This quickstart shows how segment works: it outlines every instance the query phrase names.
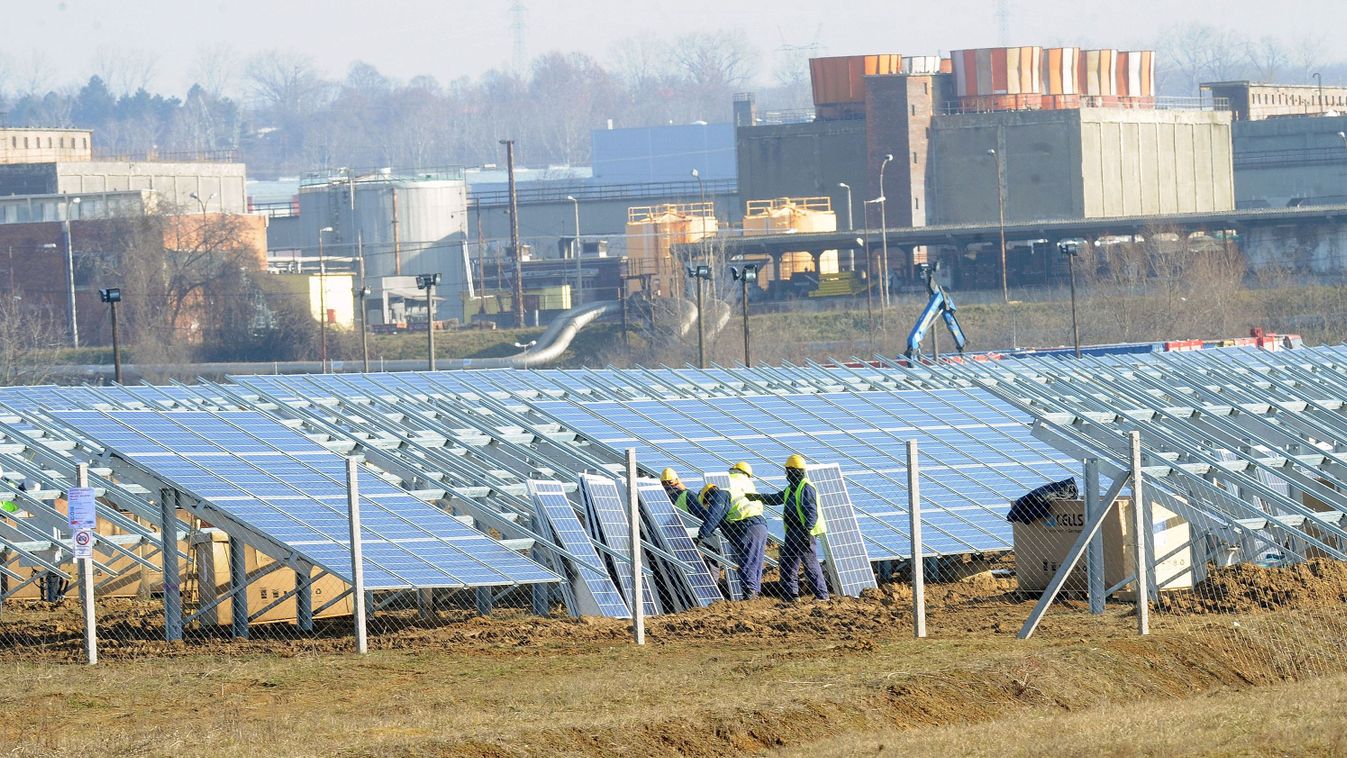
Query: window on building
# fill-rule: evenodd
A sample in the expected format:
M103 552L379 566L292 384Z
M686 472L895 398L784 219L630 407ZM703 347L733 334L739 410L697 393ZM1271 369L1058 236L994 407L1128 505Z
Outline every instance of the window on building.
M920 207L920 198L914 196L914 209L919 211Z
M918 154L915 150L912 154L912 158L913 164L917 164L918 162Z
M911 115L915 116L916 114L916 109L915 105L911 105L910 107Z
M923 94L929 94L929 83L925 82L923 82Z
M53 147L53 141L50 135L47 139L47 148L50 149Z

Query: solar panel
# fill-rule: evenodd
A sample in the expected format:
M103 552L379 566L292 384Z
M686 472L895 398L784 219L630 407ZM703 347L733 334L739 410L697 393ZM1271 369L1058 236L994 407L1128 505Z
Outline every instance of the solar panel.
M864 589L877 587L877 583L840 468L837 464L807 465L808 477L818 494L818 505L825 520L826 530L820 541L824 548L830 583L838 594L858 597Z
M554 555L569 580L569 586L576 602L571 610L574 615L598 615L616 618L630 618L631 614L623 597L606 571L599 570L603 565L560 482L529 480L528 488L537 512L538 523L547 525L551 540L571 555Z
M1003 516L1011 500L1042 484L1072 475L1076 461L1033 437L1027 416L978 387L916 391L847 391L831 393L675 399L671 400L570 402L540 401L532 404L565 427L615 450L634 446L640 459L684 469L710 471L722 470L734 461L780 461L795 451L841 465L870 557L879 560L907 557L911 547L907 532L905 442L916 438L932 462L922 469L926 545L937 555L1010 549L1011 531ZM784 478L775 467L761 477L768 487L784 487ZM769 531L779 539L783 533L778 516L768 517Z
M714 577L688 534L684 520L672 503L662 486L654 480L640 480L638 484L638 497L642 510L658 544L686 565L674 568L670 573L676 577L693 605L706 606L723 599Z
M630 606L632 594L631 531L628 507L619 491L617 484L611 479L590 474L580 474L580 485L587 505L592 537L618 556L609 555L622 594ZM642 582L642 592L646 616L652 616L660 613L651 582Z
M201 502L203 520L247 541L270 543L351 582L345 459L284 426L256 412L62 411L51 415L156 480ZM558 581L558 576L439 510L362 469L359 479L366 589L503 586Z

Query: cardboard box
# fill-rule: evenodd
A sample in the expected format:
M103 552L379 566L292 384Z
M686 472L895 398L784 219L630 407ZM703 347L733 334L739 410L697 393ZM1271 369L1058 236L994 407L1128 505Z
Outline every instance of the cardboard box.
M1020 589L1027 592L1041 592L1046 589L1086 524L1084 500L1058 500L1051 503L1049 516L1030 524L1013 524L1016 574ZM1155 579L1164 591L1192 587L1193 552L1189 524L1178 515L1158 505L1152 505L1152 527L1155 557L1165 559L1155 566ZM1135 572L1132 547L1132 508L1130 499L1120 497L1099 530L1103 537L1105 587L1112 587ZM1083 558L1068 577L1062 588L1063 593L1082 596L1088 593L1086 566ZM1120 599L1135 598L1135 590L1130 584L1114 596Z
M212 530L198 534L195 547L199 605L203 606L220 596L229 594L229 538L222 532ZM296 580L295 571L282 567L256 579L247 586L248 613L254 614L295 589ZM312 607L315 611L348 588L344 582L334 576L326 575L312 583ZM291 597L253 620L251 624L282 623L296 623L296 599ZM228 625L232 623L232 600L225 600L201 616L201 624ZM245 566L249 577L256 576L276 562L249 546L245 546ZM314 613L314 619L347 616L353 614L353 598L348 597L319 613ZM321 569L314 569L314 577L321 573Z

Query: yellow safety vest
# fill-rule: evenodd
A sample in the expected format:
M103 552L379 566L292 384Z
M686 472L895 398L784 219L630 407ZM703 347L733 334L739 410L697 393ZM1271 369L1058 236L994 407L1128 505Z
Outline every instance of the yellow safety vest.
M690 509L688 505L688 499L691 494L691 490L684 488L673 501L673 503L676 508L685 512L690 512Z
M788 505L793 497L798 521L801 525L805 525L805 516L802 505L802 494L806 486L811 485L807 477L802 479L793 491L788 485L785 501ZM810 531L810 536L819 536L827 532L824 518L816 491L816 524Z
M725 520L729 522L737 522L763 514L763 504L759 501L750 500L744 495L757 492L756 486L753 479L742 473L729 473L731 506Z

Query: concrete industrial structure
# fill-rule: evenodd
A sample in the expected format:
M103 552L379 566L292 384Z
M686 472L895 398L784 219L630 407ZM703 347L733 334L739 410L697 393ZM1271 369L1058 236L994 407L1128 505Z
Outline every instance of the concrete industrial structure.
M1280 84L1245 81L1203 82L1200 89L1216 98L1221 98L1229 103L1229 107L1236 121L1253 121L1282 116L1297 116L1323 114L1339 114L1347 110L1347 87L1312 84Z
M1233 124L1233 155L1237 208L1283 207L1313 204L1339 204L1347 202L1347 140L1342 135L1347 128L1347 113L1328 115L1280 117L1263 120L1238 121Z
M1231 210L1235 208L1229 114L1217 111L1171 111L1110 108L952 114L935 119L931 133L932 222L943 224L993 223L998 219L997 161L988 149L1000 155L1006 220L1089 218Z
M92 131L80 129L56 129L0 127L0 164L46 163L64 161L92 161Z
M185 212L246 213L247 209L245 188L246 170L243 163L204 161L177 162L102 160L58 160L44 162L0 164L0 196L29 195L74 195L148 191L156 193L158 206L175 208Z

